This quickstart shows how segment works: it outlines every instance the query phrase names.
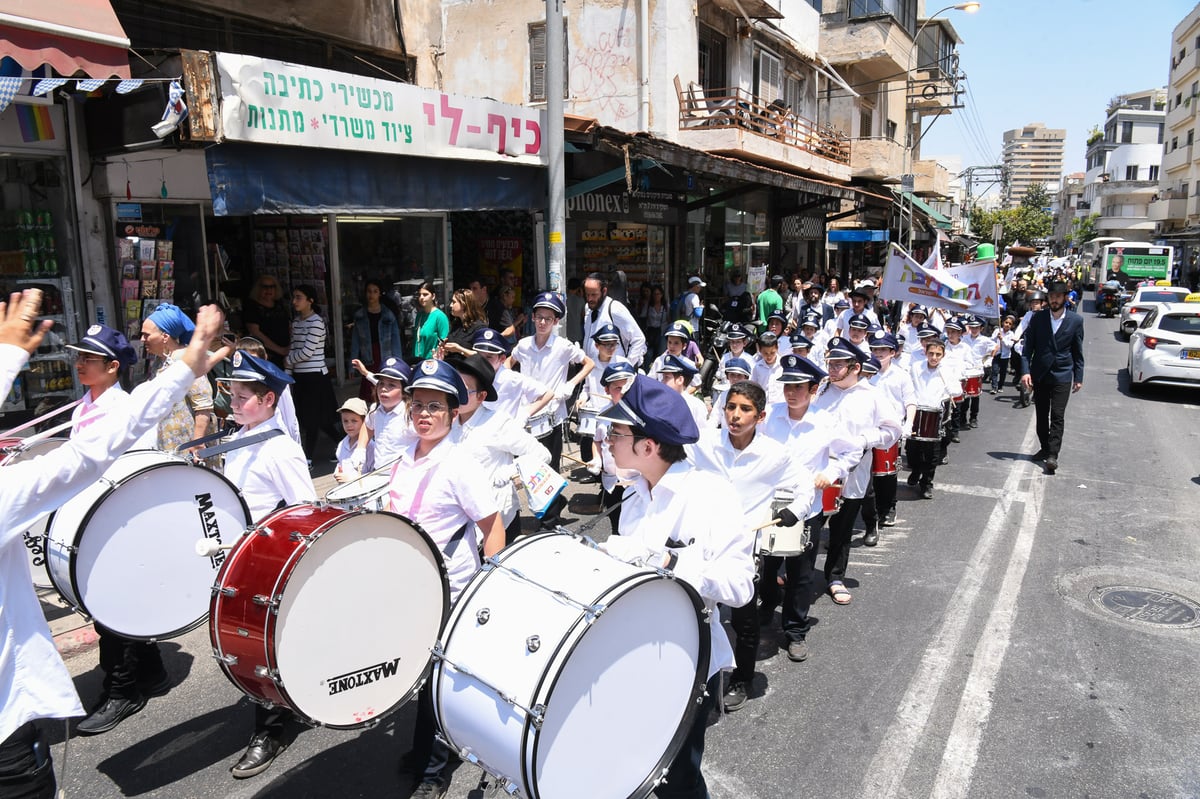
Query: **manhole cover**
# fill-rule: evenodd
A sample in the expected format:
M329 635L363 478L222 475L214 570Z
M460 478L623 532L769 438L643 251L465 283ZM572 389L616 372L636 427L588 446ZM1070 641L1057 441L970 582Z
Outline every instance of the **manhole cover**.
M1091 600L1099 607L1128 620L1157 625L1179 627L1200 627L1200 604L1180 595L1168 591L1128 586L1117 585L1094 588L1090 594Z

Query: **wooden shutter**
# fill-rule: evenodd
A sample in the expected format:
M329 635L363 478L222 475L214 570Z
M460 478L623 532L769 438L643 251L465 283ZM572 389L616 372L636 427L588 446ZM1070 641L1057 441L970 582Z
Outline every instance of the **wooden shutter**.
M783 95L783 75L782 66L779 58L765 51L760 51L759 57L760 65L759 87L758 94L760 100L764 105L769 103Z
M545 80L546 76L546 22L528 24L530 65L530 102L542 102L546 100ZM564 99L569 98L569 43L567 37L567 21L564 17L563 24L564 60L563 65L564 87Z

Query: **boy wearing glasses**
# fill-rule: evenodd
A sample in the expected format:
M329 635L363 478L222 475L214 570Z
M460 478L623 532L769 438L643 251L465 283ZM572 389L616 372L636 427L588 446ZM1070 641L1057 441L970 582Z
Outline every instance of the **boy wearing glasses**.
M231 443L266 432L271 437L225 452L224 474L232 483L240 488L253 520L257 522L280 507L305 502L315 502L317 498L308 470L304 451L285 431L276 410L278 398L293 379L273 363L240 350L233 355L231 374L220 381L229 387L232 416L241 428L230 437ZM269 709L255 703L255 730L243 755L230 770L234 778L242 779L254 776L265 770L286 747L283 737L285 725L292 716L291 711L281 707Z
M461 407L468 404L468 390L460 374L450 363L430 359L419 363L405 392L409 395L408 413L415 436L401 451L391 473L389 509L404 516L421 526L442 552L450 584L450 601L454 601L480 565L478 540L481 530L483 556L490 557L505 546L505 531L490 481L472 457L472 448L460 445L462 428L454 425ZM444 795L452 752L435 737L436 727L432 701L432 683L427 682L419 693L412 751L405 758L406 767L417 771L421 780L413 797L438 797Z
M563 442L562 426L567 414L567 401L592 370L595 364L580 347L555 334L554 328L565 313L564 303L554 292L543 292L535 298L532 313L535 333L520 340L509 359L508 366L520 363L522 373L539 381L553 391L555 398L546 408L551 417L552 430L537 438L551 453L550 465L555 472L560 471ZM571 364L583 364L580 372L571 380L566 379Z
M148 697L164 694L170 684L157 644L125 638L97 623L95 627L99 637L99 663L104 674L102 702L77 726L77 733L84 735L100 734L114 729L120 722L144 708ZM137 362L137 354L122 333L105 325L92 325L80 343L66 346L77 353L75 366L80 384L88 389L72 414L71 436L76 437L84 429L104 418L108 412L129 400L129 396L118 383L123 371ZM155 434L152 430L132 445L133 449L154 447Z

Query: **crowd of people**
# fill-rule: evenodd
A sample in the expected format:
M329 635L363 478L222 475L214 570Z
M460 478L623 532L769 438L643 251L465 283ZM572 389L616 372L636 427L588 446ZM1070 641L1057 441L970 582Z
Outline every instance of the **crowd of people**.
M937 467L948 462L951 445L981 421L983 384L1002 391L1011 366L1021 405L1031 395L1038 408L1039 454L1047 474L1057 469L1067 398L1082 386L1082 321L1065 307L1070 288L1050 274L1019 276L1006 296L1010 315L989 334L987 320L937 309L883 302L869 278L842 289L836 279L773 276L756 297L735 274L716 298L699 275L671 302L660 286L647 286L630 308L598 273L569 284L566 294L539 292L526 310L515 307L511 272L493 293L476 281L453 292L444 313L431 283L419 286L411 319L392 305L383 284L369 280L351 332L351 353L361 378L358 395L337 406L324 358L326 327L309 286L292 287L292 315L280 306L276 279L261 278L240 340L222 329L218 311L205 307L194 323L175 306L161 305L142 325L142 340L163 365L146 387L125 395L118 379L138 357L121 332L96 324L77 345L79 380L87 389L69 445L10 471L0 551L0 632L5 632L0 679L10 698L0 716L0 779L27 786L29 796L50 796L54 779L35 719L83 715L82 706L56 653L19 555L20 533L37 511L62 503L141 437L156 436L153 446L174 453L223 426L237 446L214 463L242 492L255 522L284 506L317 500L308 466L318 432L327 431L338 440L336 479L345 484L381 468L389 476L384 506L418 523L441 551L455 599L483 562L522 534L518 458L563 471L570 439L581 445L573 480L597 484L612 533L601 546L614 557L671 571L694 587L713 616L713 646L704 707L738 711L749 699L759 639L777 623L790 661L809 658L810 605L824 593L838 606L853 601L846 584L851 540L860 518L867 547L896 522L901 449L917 496L933 499ZM156 646L100 629L104 695L76 728L82 735L108 732L170 686ZM439 738L429 685L420 691L412 748L404 760L422 798L443 795L454 755ZM13 297L0 323L0 376L11 381L43 333L31 294ZM230 770L236 779L265 771L286 745L289 708L257 706L250 742ZM706 713L699 713L657 796L707 797L701 769ZM732 320L710 392L701 378L696 322L714 299ZM783 549L764 543L756 529L802 530L801 545ZM540 529L556 530L565 503L560 500L540 516ZM820 579L815 572L824 527L830 539ZM732 641L721 626L718 605L729 609ZM1030 289L1030 279L1045 279L1045 291Z

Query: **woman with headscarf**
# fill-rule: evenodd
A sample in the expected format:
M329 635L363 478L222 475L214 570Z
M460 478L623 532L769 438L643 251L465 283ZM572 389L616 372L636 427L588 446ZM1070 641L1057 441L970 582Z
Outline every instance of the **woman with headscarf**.
M262 342L267 351L269 360L282 368L289 352L291 316L278 279L272 275L260 274L257 279L243 308L242 315L244 325L248 334Z
M351 336L350 359L361 361L370 373L379 372L384 362L391 357L403 357L398 316L389 299L384 294L382 284L375 279L368 279L364 286L364 304L354 314ZM373 385L365 376L360 379L359 397L369 403L374 400Z
M337 404L325 357L327 329L316 302L316 291L311 285L298 285L293 289L292 304L296 315L291 328L291 347L284 366L294 379L296 411L301 433L303 448L310 463L314 459L319 433L323 430L330 436L335 446L340 442L342 434L335 421L337 417Z
M173 452L182 444L205 436L214 429L212 388L205 375L194 381L183 400L179 401L158 424L156 448L166 452ZM142 323L141 338L148 353L162 360L155 375L165 371L174 363L181 350L190 342L195 326L182 310L173 304L162 303Z

